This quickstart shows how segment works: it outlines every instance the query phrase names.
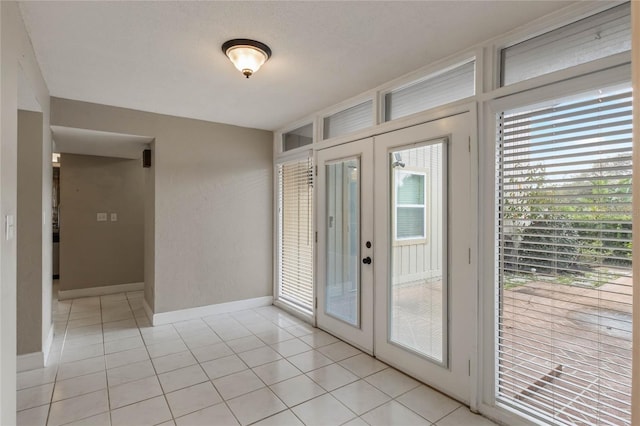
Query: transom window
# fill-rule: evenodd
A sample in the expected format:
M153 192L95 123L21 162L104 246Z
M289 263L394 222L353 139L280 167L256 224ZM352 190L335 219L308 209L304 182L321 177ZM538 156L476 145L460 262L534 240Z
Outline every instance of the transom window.
M502 49L501 54L501 86L507 85L578 65L630 50L631 46L631 33L630 2L620 5L525 41Z

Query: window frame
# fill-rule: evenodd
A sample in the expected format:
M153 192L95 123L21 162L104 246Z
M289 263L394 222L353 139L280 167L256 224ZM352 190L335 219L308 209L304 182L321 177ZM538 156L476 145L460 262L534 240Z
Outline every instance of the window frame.
M278 135L280 142L279 152L284 154L288 154L292 152L297 152L311 149L315 141L315 123L309 120L305 122L305 123L286 131L282 132ZM286 140L286 136L291 133L307 127L307 126L311 126L311 139L310 143L293 148L289 149L285 149Z
M497 276L495 249L498 228L495 207L497 200L494 189L497 177L495 164L497 128L497 118L501 111L517 108L562 97L576 95L590 91L596 87L610 86L629 82L631 77L631 64L627 63L616 67L585 75L579 75L569 79L485 102L483 114L484 129L483 138L487 148L479 150L479 196L483 201L480 205L478 225L479 241L479 279L483 284L479 291L479 314L478 341L480 345L478 374L479 378L479 406L483 413L510 424L521 423L523 418L535 423L540 423L540 418L529 415L497 401L496 387L498 360L494 356L496 337L496 326L498 319L498 293L495 284Z
M529 90L586 74L603 70L610 66L615 66L631 61L631 52L623 52L603 58L521 81L501 87L502 63L501 51L506 48L518 44L605 11L620 4L606 2L591 4L579 2L549 15L538 18L525 27L514 30L488 41L488 59L482 72L485 83L482 100L487 101L500 98L508 94L518 93L525 90Z
M404 168L400 170L394 168L393 179L393 193L394 207L392 212L393 228L393 245L414 244L426 243L428 232L428 220L429 216L427 210L428 190L428 186L427 182L428 178L426 171L415 169L417 168ZM423 177L423 201L422 205L418 204L399 204L398 199L399 191L397 191L397 174L404 173L410 175L417 175ZM423 235L418 235L407 237L398 237L398 208L423 208Z
M496 372L493 357L493 335L495 316L494 282L493 223L495 156L492 147L495 142L495 111L522 102L522 105L587 89L598 84L611 84L629 81L631 74L631 52L625 52L533 78L500 88L500 49L521 42L606 10L617 5L607 2L592 3L578 2L562 8L510 31L468 47L444 58L429 62L420 68L337 103L315 111L275 132L274 139L274 164L301 154L296 150L280 152L280 134L310 121L314 122L314 143L310 146L298 149L315 153L322 149L424 123L468 111L472 112L476 131L471 135L469 148L477 160L472 166L479 182L473 184L470 196L479 199L479 212L473 219L473 227L478 243L469 248L469 262L477 265L478 297L477 311L478 323L474 338L479 350L470 355L469 374L475 377L469 402L471 409L507 424L539 423L540 420L496 405L493 389ZM429 76L454 64L476 57L476 93L473 97L443 105L389 122L383 121L384 92ZM375 120L372 127L339 137L323 140L322 135L323 117L359 103L366 99L373 99ZM313 315L306 320L313 323ZM276 251L274 233L274 256Z
M312 324L314 320L313 302L310 310L300 304L292 302L286 298L281 297L281 239L282 231L279 207L280 189L278 171L279 167L283 165L308 160L310 164L310 170L315 180L315 157L307 145L305 150L299 148L289 155L284 155L275 159L273 169L273 186L274 190L273 195L274 210L273 221L274 250L273 255L274 262L273 275L273 304L299 318ZM312 245L312 250L311 261L313 270L312 283L312 298L315 299L315 267L316 259L315 240ZM311 228L312 236L315 232L315 186L313 186L311 199L312 201L311 212L312 216L311 221ZM287 150L287 154L291 152Z
M379 92L380 115L379 122L381 124L394 122L418 115L424 112L439 108L445 105L449 105L473 99L479 92L479 70L482 64L476 55L463 54L459 60L452 61L448 61L436 68L425 73L425 72L411 78L405 78L392 85L390 85ZM392 119L387 117L388 113L387 108L387 96L396 92L401 91L445 75L470 63L473 64L474 71L473 86L473 95L436 105L430 108L424 109Z
M528 266L532 267L533 275L536 269L553 268L553 271L560 269L567 271L571 275L579 272L581 266L588 266L596 268L601 267L606 267L606 263L600 254L596 260L581 258L579 253L579 249L585 241L586 236L589 232L589 224L597 223L597 220L584 218L585 210L580 210L580 201L575 199L570 194L569 197L578 209L571 220L577 222L566 228L561 226L561 228L576 233L566 233L568 240L561 243L556 246L554 243L547 247L535 237L548 238L548 234L543 230L539 231L534 230L544 228L529 228L523 235L535 238L527 244L523 243L523 245L519 250L516 248L513 253L509 254L511 258L505 262L513 264L509 266L496 262L496 268L498 272L496 275L496 279L493 284L496 288L496 292L499 293L506 291L504 282L500 282L499 278L505 278L511 275L525 275L529 274ZM560 186L553 181L553 176L558 174L558 168L562 169L563 164L571 164L572 161L580 160L581 163L585 161L592 161L596 164L600 159L594 158L594 154L599 151L595 148L585 145L584 147L580 144L573 147L569 148L566 143L558 142L562 145L561 149L565 151L574 151L569 154L572 157L563 158L561 163L557 158L552 158L553 154L546 154L550 163L545 166L551 168L552 170L525 171L525 169L514 163L514 151L518 145L518 141L527 136L527 143L531 147L529 152L534 152L535 146L546 148L550 148L550 141L544 139L549 138L552 133L545 131L548 129L540 129L544 131L533 134L536 127L530 127L531 137L528 130L508 130L512 134L502 141L507 147L503 146L502 151L499 147L498 140L502 139L497 136L496 145L496 149L498 153L496 157L497 164L501 163L499 159L500 154L505 154L504 150L508 151L502 164L508 164L499 170L504 170L503 183L508 185L508 179L516 178L521 172L527 177L530 173L540 177L552 178L548 181L549 185L542 190L546 193L549 191L556 190L562 191L571 190L571 187L563 187L564 184L569 185L568 182L577 183L590 179L575 173L586 173L587 170L584 165L576 163L580 168L579 171L564 171L567 176L562 178ZM570 99L562 99L566 96L554 96L551 102L561 101L566 105L575 104L576 101L582 102L587 101L592 108L598 106L602 95L606 99L613 99L616 95L596 93L601 91L598 88L611 87L610 85L601 85L596 87L592 87L590 91L584 91L570 94L569 98L579 98L574 100ZM506 221L501 224L507 229L496 229L495 234L494 241L496 241L496 250L508 248L506 244L499 241L504 241L504 237L514 235L517 233L509 227L520 226L526 227L532 224L526 225L505 225L509 219L502 219ZM557 125L565 131L573 131L581 134L589 130L589 133L582 136L586 139L592 139L601 130L589 129L589 124L585 123L581 123L573 126L562 127L562 122ZM605 124L611 119L601 117L590 109L589 112L581 111L583 112L572 110L574 114L579 117L594 115L593 121L599 124L606 129L613 128L620 126L630 126L627 124ZM541 213L543 218L537 217L535 213L531 213L530 218L518 219L518 220L535 222L540 220L545 221L554 221L562 210L556 210L552 207L548 207ZM531 406L524 403L514 402L514 399L504 395L501 399L495 402L500 405L511 406L519 410L531 410ZM527 194L531 191L538 191L541 189L527 188L523 189L503 189L503 197L513 200L517 193L524 193L521 199L526 201ZM548 119L555 121L562 120L563 114L567 114L570 109L563 110L562 103L559 106L560 112L549 112L551 107L547 108L546 112L542 113L535 112L531 115L538 116L553 115ZM514 327L521 326L526 330L529 325L525 319L523 323L517 314L515 317L510 317L500 310L496 313L502 317L501 324L505 321L514 321ZM507 377L502 383L499 379L496 382L497 389L508 387L508 385L514 385L517 379L511 370L508 368L503 373ZM561 256L566 253L567 257L560 257L560 260L556 259L556 261L565 266L552 266L552 263L548 264L545 258L545 253ZM608 140L603 143L602 149L614 145L626 144L628 146L629 142L616 139L614 140ZM610 239L616 231L609 229L602 232L607 235L600 237L610 241L615 241ZM616 281L608 281L612 278L606 278L602 281L596 277L591 277L586 281L597 281L601 284L609 283L613 283ZM536 167L536 158L527 158L522 161L530 167ZM623 108L630 108L627 106L621 106L617 104L619 106L604 106L605 110L604 114L606 115L608 111ZM537 106L534 103L523 106L527 110L531 109L534 111L547 107ZM563 373L564 380L569 383L578 377L567 371L566 378ZM583 337L583 340L575 343L577 348L581 348L585 347L585 341L589 341L589 337ZM593 205L604 207L607 212L613 212L613 210L609 210L605 201L598 201ZM503 309L509 310L508 307L512 307L508 301L503 301L500 305L500 299L496 300ZM630 198L630 192L626 197L618 196L621 199L616 202L615 206L623 206L622 198ZM530 331L523 331L523 339L533 339L529 333L534 333ZM557 300L555 295L540 296L544 300ZM631 87L630 83L625 83L626 88L624 93L630 96ZM512 113L518 114L517 110L522 108L520 106L515 108L502 110ZM606 310L592 315L598 315L598 318L607 318ZM530 360L522 362L528 366L537 364L537 360L535 361ZM610 266L611 270L621 268L629 271L631 267ZM573 252L563 249L569 244L577 250ZM536 417L546 419L548 415L541 413L535 413ZM615 162L617 157L614 156L616 149L608 155L612 155L609 160ZM512 343L511 337L506 337L506 347L510 348L509 344ZM553 338L549 344L556 348L556 340L563 340ZM565 200L559 206L574 206ZM507 361L510 357L506 356L503 358L496 356L496 360L500 360ZM532 302L531 308L526 308L535 313L535 302ZM562 294L562 285L558 284L556 291ZM597 333L598 337L603 332L599 331L589 331L587 334ZM547 272L541 272L540 275L555 275L555 273ZM499 188L496 185L496 201L498 201ZM496 338L496 348L500 348L500 341ZM630 147L627 147L625 152L630 154ZM618 213L621 214L631 216L631 212L626 213ZM611 294L615 293L615 290L606 290ZM522 183L526 182L526 178L520 178ZM574 402L569 402L567 407L571 407ZM595 285L590 289L594 290L599 286ZM627 117L631 117L631 111L629 110ZM556 362L561 362L563 355L560 355L560 359ZM560 393L564 387L559 386ZM624 170L628 170L628 166L624 166ZM584 298L592 297L584 294ZM575 253L575 259L570 253ZM626 303L621 300L616 303ZM623 339L619 336L615 336L614 339L618 338ZM576 265L570 264L572 262L576 262ZM572 243L566 242L573 239ZM630 133L630 127L626 131ZM580 152L574 152L579 148ZM568 195L557 195L560 197ZM512 122L512 127L516 122ZM542 159L546 156L542 154ZM573 214L564 212L563 214ZM597 355L599 360L601 355ZM513 370L518 370L514 366ZM613 87L618 86L614 83ZM508 330L505 334L509 335ZM561 406L562 410L566 407ZM549 227L554 225L545 225ZM592 374L601 374L595 372ZM519 383L520 386L526 386ZM594 189L599 187L593 186ZM502 214L506 214L504 210ZM576 287L574 284L570 286ZM617 355L623 356L621 353ZM571 181L566 180L571 178ZM503 208L506 205L502 204ZM631 161L629 159L624 161Z
M578 67L602 60L608 59L621 54L630 54L630 50L619 52L614 54L606 55L604 57L583 62L563 68L531 77L515 81L508 84L504 82L505 78L505 69L506 63L505 50L523 43L534 42L536 38L545 36L556 31L561 31L567 27L577 25L582 22L591 19L602 19L596 16L608 12L613 9L620 8L629 2L619 2L621 3L609 4L605 7L593 10L589 13L575 17L568 21L561 21L556 25L547 27L534 33L529 33L528 36L515 39L512 41L496 45L496 62L495 67L497 75L496 74L495 88L510 87L514 85L569 69L574 69Z

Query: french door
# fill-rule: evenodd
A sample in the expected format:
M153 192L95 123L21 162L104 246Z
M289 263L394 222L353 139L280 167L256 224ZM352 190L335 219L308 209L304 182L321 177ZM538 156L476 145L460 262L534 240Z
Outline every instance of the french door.
M470 371L475 338L477 291L469 252L475 241L475 230L472 224L477 210L471 194L470 117L467 113L318 151L318 277L316 318L318 326L403 371L465 402L470 402Z
M377 136L375 142L375 270L375 354L379 359L464 402L470 403L471 369L475 346L477 293L475 275L471 262L471 247L475 246L474 218L477 210L472 196L470 138L470 112Z
M317 216L319 220L318 243L318 281L316 316L317 325L368 353L373 354L373 267L372 263L373 247L373 140L370 138L323 150L318 152L318 193Z

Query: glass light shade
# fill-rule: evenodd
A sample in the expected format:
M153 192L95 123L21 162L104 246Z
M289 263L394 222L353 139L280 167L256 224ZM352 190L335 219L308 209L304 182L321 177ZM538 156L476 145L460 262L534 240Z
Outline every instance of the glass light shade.
M251 46L240 45L229 48L226 52L227 55L237 69L248 77L254 73L264 64L268 57L267 53L255 47Z

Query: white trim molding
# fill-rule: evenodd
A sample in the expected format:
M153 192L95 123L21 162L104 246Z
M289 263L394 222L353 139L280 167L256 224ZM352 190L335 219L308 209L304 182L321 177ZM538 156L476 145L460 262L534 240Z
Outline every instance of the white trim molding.
M280 298L275 298L273 301L273 305L281 309L295 317L315 327L315 319L313 313L310 311L306 311L291 303L287 301Z
M43 343L43 351L35 352L19 355L17 357L16 369L17 373L41 368L46 366L52 345L54 336L54 327L51 326L46 339Z
M126 292L140 291L144 290L144 282L121 284L105 286L84 288L68 290L60 290L58 293L58 300L63 300L86 297L99 296L112 294Z
M148 304L146 298L143 298L143 307L146 315L148 319L152 324L153 326L153 319L154 313L153 315L153 310Z
M159 313L153 313L149 306L147 305L146 300L143 303L146 312L150 319L153 326L161 325L219 314L233 312L250 309L272 305L273 303L273 296L260 297L204 306Z
M46 339L43 343L43 366L47 366L50 353L53 342L54 336L54 329L53 324L49 327L49 331Z
M44 368L44 352L33 352L30 353L19 355L17 357L16 369L18 373L35 369Z

